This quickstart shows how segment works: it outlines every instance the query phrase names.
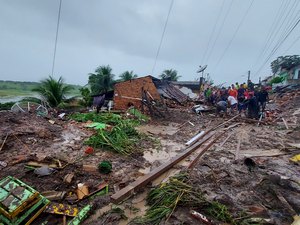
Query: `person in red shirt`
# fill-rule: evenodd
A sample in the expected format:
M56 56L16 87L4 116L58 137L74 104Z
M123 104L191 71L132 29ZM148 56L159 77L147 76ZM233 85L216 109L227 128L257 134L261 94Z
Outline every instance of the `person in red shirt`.
M232 88L228 91L229 96L231 96L235 98L237 100L238 93L236 89L234 87Z

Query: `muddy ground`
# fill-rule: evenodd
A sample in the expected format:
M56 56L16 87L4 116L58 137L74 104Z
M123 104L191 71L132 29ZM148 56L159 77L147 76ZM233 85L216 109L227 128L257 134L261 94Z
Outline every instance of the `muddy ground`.
M32 114L17 114L10 112L0 112L0 139L4 140L7 134L7 139L0 153L0 160L8 164L0 169L0 177L13 176L25 182L40 192L49 191L60 191L75 192L78 183L86 183L91 191L95 190L98 185L104 182L109 183L109 196L160 165L168 161L186 148L184 143L200 131L209 129L223 122L225 118L218 117L212 112L207 112L202 115L197 115L187 108L182 107L178 109L170 109L167 118L151 121L136 128L141 132L149 136L136 146L143 152L132 156L124 156L97 148L94 154L85 154L84 140L96 132L88 128L82 123L54 118L42 118ZM290 161L289 158L300 153L299 148L295 147L299 143L300 137L299 116L300 99L296 95L291 104L285 105L286 101L279 98L269 106L270 111L277 109L273 113L276 117L272 118L270 124L258 124L240 119L228 125L236 124L236 126L226 131L217 143L210 148L197 164L191 173L191 178L195 186L200 187L207 199L216 200L226 205L234 216L238 217L243 211L254 218L263 218L270 224L291 224L293 213L278 198L278 192L285 198L290 206L299 214L300 210L300 174L299 165ZM145 196L152 185L148 185L146 189L120 205L128 219L124 219L118 213L101 215L115 206L109 204L109 198L97 198L94 202L94 211L84 224L128 224L133 218L144 215L146 207ZM32 161L42 163L57 163L57 159L65 167L48 176L39 176L25 166ZM165 224L202 224L189 215L189 208L178 207ZM193 160L191 156L154 181L152 186L157 185L172 175L181 171ZM108 175L98 173L96 166L101 160L108 160L112 162L113 172ZM58 224L62 222L62 217L50 217L46 213L41 216L48 219L53 224ZM64 176L74 172L74 178L70 184L64 181ZM70 205L75 199L69 198L58 201ZM280 118L281 114L287 120L288 130ZM89 202L83 201L76 204L80 207ZM236 151L240 139L240 150L238 156ZM229 136L228 141L224 141Z

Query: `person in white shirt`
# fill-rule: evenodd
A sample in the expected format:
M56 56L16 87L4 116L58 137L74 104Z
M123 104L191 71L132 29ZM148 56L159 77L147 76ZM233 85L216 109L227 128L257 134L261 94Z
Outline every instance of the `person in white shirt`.
M236 99L232 96L228 96L227 100L230 106L231 110L232 113L237 107L237 103L238 103Z

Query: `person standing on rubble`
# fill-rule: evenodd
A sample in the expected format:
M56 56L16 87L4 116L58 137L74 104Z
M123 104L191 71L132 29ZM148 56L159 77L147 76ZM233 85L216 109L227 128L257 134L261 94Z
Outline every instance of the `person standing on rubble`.
M250 91L254 91L254 84L250 79L248 82L248 88Z
M252 119L258 119L259 117L259 107L257 98L254 94L254 92L249 92L249 98L247 106L248 106L248 117Z
M243 102L245 98L244 94L245 90L245 89L242 84L241 84L238 90L236 91L238 92L237 99L239 102Z
M229 96L231 96L235 98L237 101L238 93L236 89L235 88L233 84L232 87L228 92Z
M260 91L258 93L258 101L261 113L263 113L265 109L267 101L269 100L268 92L266 90L264 86L262 86Z
M211 99L212 92L211 88L207 88L205 94L205 95L207 102L210 102L210 97Z
M237 91L240 87L240 86L237 81L235 84L235 88Z
M217 102L218 100L227 101L228 95L228 90L227 92L226 88L221 88L223 89L220 89L218 98Z

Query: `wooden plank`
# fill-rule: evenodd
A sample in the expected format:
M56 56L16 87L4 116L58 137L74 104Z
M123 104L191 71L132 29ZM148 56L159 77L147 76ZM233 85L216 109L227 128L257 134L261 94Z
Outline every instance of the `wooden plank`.
M221 148L228 140L233 134L235 132L230 132L232 133L229 133L227 137L225 139L220 145L219 148Z
M3 142L2 143L2 144L0 148L0 152L1 151L9 135L8 133L7 133L5 138Z
M142 177L141 177L135 181L111 196L111 201L116 204L120 202L131 195L136 191L140 189L152 181L171 168L176 164L188 156L194 151L199 148L202 144L209 140L213 135L211 135L187 148L180 154L170 160L169 162L162 165L155 169L149 173Z
M282 117L282 119L287 130L289 129L288 125L285 119Z
M192 162L188 167L188 169L190 169L194 168L200 157L215 143L220 137L224 135L225 132L223 132L220 134L211 141L208 145L203 148Z
M190 145L194 143L200 139L201 137L205 136L210 133L210 132L215 130L223 126L232 121L241 115L239 114L222 123L218 125L217 126L210 129L206 131L201 135L200 135L201 133L198 134L193 138L191 140L193 139L193 142L190 143ZM232 128L237 125L239 124L235 124L234 126L228 126L231 127L227 129L229 129ZM198 136L198 138L194 138L197 137Z
M239 134L238 139L237 148L235 154L235 160L238 160L239 159L240 151L241 140L241 136Z

